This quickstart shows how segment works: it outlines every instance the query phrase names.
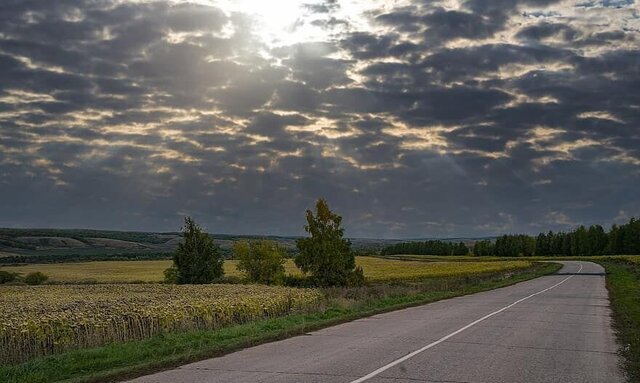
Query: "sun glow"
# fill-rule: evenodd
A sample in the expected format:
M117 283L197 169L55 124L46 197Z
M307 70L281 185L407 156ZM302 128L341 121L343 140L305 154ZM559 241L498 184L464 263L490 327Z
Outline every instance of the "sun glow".
M189 1L218 7L230 16L248 17L247 27L266 44L271 47L285 46L308 41L329 41L339 34L353 30L372 30L376 24L371 22L370 12L382 13L395 7L410 4L409 0L351 0L347 2L329 2L321 0L280 0L276 1L254 0L191 0ZM172 0L176 3L181 3L186 0Z
M319 26L313 23L313 18L309 9L305 7L311 2L300 0L279 0L275 2L260 0L233 0L213 2L229 12L237 12L249 16L251 20L251 28L260 35L265 43L276 46L293 44L298 42L322 38L326 36L326 32Z

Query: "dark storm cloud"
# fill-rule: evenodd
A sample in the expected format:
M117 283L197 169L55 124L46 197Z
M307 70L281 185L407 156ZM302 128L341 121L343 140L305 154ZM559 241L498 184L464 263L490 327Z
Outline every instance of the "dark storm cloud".
M275 44L252 9L225 9L221 6L166 1L132 2L69 0L52 2L11 0L0 3L0 226L54 226L162 230L177 230L182 215L189 214L215 232L301 234L303 213L316 197L325 197L344 216L349 235L399 237L483 235L512 231L533 232L584 223L609 223L621 216L640 215L637 187L640 177L640 57L637 19L630 1L568 4L549 0L429 2L409 2L392 8L374 2L355 12L338 1L304 2L292 24ZM309 27L322 33L306 37Z
M247 131L253 132L257 134L263 134L269 136L279 134L288 126L303 126L308 124L310 120L300 115L287 115L283 116L266 112L268 113L263 113L257 114L251 123L247 127Z
M273 107L282 110L314 111L318 108L320 101L320 93L300 82L281 81L275 91L276 100Z
M390 52L389 51L393 41L398 37L393 35L378 36L370 33L362 32L355 32L342 41L342 47L350 52L353 57L359 59L369 59L389 56Z
M516 35L517 38L525 40L530 40L539 41L550 37L557 36L561 37L563 41L572 41L576 36L577 32L570 26L562 24L541 23L521 29Z
M350 62L346 60L327 57L339 49L331 43L302 43L291 47L283 52L286 56L284 63L290 68L295 79L302 81L311 87L318 90L326 89L331 86L348 84L351 80L346 73Z
M501 14L500 17L487 17L479 13L462 12L439 9L422 17L422 21L427 27L425 34L425 42L429 43L433 42L440 43L444 41L459 38L476 39L480 39L492 36L504 27L504 19Z

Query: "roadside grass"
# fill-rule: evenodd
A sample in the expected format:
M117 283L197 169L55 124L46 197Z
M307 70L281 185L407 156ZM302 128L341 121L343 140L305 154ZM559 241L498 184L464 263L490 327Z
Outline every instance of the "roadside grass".
M35 359L18 365L0 366L0 381L8 383L73 382L108 382L129 378L199 360L220 355L243 348L304 333L340 323L380 313L423 304L447 298L503 287L557 271L562 266L556 263L535 263L529 268L472 275L426 279L422 281L397 281L356 288L336 288L324 290L326 298L323 309L319 312L291 315L284 317L253 322L212 331L194 331L159 335L150 339L81 350Z
M606 281L613 313L614 327L619 342L621 346L620 352L624 359L624 367L630 382L640 382L640 264L637 257L631 259L623 257L609 260L597 260L605 268L607 273Z

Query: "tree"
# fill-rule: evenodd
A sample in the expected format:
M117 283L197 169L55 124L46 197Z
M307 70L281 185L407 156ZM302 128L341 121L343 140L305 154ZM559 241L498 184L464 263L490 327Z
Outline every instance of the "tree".
M576 256L584 256L588 255L588 240L587 231L585 227L581 225L572 233L571 240L571 255Z
M464 255L468 254L469 250L465 244L461 242L457 244L451 242L447 242L439 240L430 240L423 242L404 242L386 246L381 251L381 255L407 254L420 255Z
M561 254L562 250L562 236L564 235L562 232L554 233L550 230L547 234L548 246L548 255L552 256Z
M565 255L568 256L572 256L572 233L564 233L562 237L562 243L561 250L562 250L559 254Z
M607 235L601 225L593 225L588 228L587 234L587 239L588 243L589 255L603 255L607 242Z
M621 239L621 230L618 225L614 224L611 228L607 236L607 245L605 248L605 254L612 255L616 254L620 254L622 246Z
M536 238L535 253L538 256L547 256L551 254L550 247L550 242L553 234L551 233L548 235L544 233L540 233Z
M235 243L233 249L234 255L239 261L236 268L243 273L248 281L253 282L267 284L281 284L283 280L285 271L284 267L285 261L283 254L283 249L274 242L265 240L259 241L240 241Z
M495 251L493 243L489 240L481 240L476 242L475 243L473 247L473 254L476 256L493 256Z
M355 260L350 241L343 238L345 230L341 227L342 217L332 212L324 199L318 199L316 203L316 215L310 210L306 211L307 224L304 229L311 236L297 240L297 246L299 253L295 258L295 263L304 274L309 274L314 282L321 286L328 286L358 284L364 281L363 273L361 268L356 268Z
M469 249L463 242L459 242L455 247L454 252L453 250L454 255L468 255L469 251Z
M536 239L527 235L522 234L520 235L504 235L496 239L494 247L494 254L497 256L511 257L512 256L533 256L536 250Z
M169 269L164 272L168 282L170 278L174 278L176 283L183 284L200 284L209 283L223 276L223 260L214 244L212 239L208 234L203 232L199 225L190 217L186 217L184 226L182 230L183 240L179 245L173 257L173 267L176 270Z
M629 222L621 227L623 235L622 240L622 249L621 253L626 254L640 254L640 220L633 218L631 218Z

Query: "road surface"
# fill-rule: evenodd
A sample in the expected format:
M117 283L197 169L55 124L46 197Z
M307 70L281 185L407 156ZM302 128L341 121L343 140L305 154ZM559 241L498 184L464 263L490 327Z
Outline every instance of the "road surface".
M612 328L604 272L601 266L588 262L563 262L564 266L558 274L539 278L508 287L373 316L284 340L246 349L224 356L198 362L133 380L137 383L271 382L284 383L302 382L355 383L478 382L523 382L612 383L624 381Z

